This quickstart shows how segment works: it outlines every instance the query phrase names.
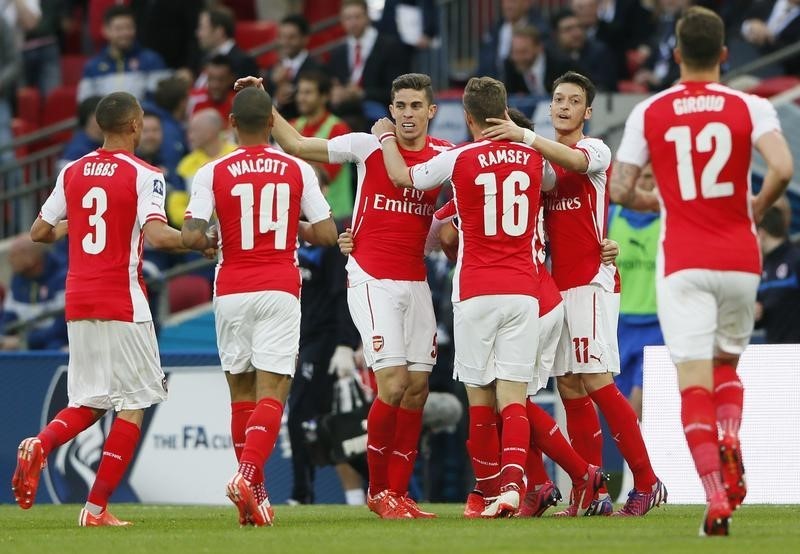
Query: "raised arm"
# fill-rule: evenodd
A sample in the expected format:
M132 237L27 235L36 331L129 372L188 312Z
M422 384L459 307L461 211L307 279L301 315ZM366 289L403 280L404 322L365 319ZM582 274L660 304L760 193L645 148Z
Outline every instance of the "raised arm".
M634 164L616 161L611 172L610 193L610 200L627 208L639 211L656 212L660 210L658 196L652 191L645 191L635 186L642 168Z
M531 130L520 127L512 121L506 119L489 118L485 120L492 125L482 131L484 137L493 140L505 140L524 143L540 152L545 159L566 169L582 173L586 173L589 167L589 162L585 153L578 149L574 149L557 142L538 135Z
M384 162L388 175L395 186L403 188L413 188L413 183L409 173L409 169L401 155L397 144L395 132L396 132L395 125L387 118L382 118L375 123L372 128L372 132L381 142Z
M785 191L793 175L793 159L786 140L779 131L771 131L764 134L756 141L755 146L766 162L767 169L761 190L753 199L753 214L756 221L760 221L766 211Z

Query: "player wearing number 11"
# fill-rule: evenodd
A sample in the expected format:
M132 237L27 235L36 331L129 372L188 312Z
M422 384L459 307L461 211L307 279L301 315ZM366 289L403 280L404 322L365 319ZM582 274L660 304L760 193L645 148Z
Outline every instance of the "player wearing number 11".
M298 233L309 243L328 246L336 244L337 231L313 168L307 163L268 146L268 139L273 123L271 98L263 89L247 88L235 94L229 119L241 145L235 151L202 167L195 176L182 232L186 244L201 244L209 220L216 209L221 235L220 259L215 278L214 305L217 339L221 362L230 390L232 407L231 432L239 468L227 486L227 496L238 507L240 524L272 525L273 512L264 485L263 467L275 445L299 350L300 326L300 275L295 255ZM307 221L300 221L301 211Z
M673 55L680 66L680 83L636 105L628 118L612 176L612 194L616 202L637 209L658 209L653 195L643 194L633 186L643 166L650 160L660 193L663 227L657 270L658 314L666 344L678 371L684 433L708 502L700 534L727 535L730 514L742 501L746 492L738 435L742 412L743 388L735 370L740 356L748 343L753 326L754 304L762 265L754 222L781 196L792 175L792 159L773 106L768 101L719 85L720 65L727 58L723 22L716 13L694 6L676 23L677 45ZM753 146L762 154L768 166L761 192L751 200L749 171Z

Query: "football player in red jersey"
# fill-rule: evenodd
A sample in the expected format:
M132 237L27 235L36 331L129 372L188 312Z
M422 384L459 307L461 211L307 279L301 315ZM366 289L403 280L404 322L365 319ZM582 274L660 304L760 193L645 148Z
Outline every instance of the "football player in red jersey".
M719 84L721 63L727 58L722 19L712 11L694 6L677 23L677 47L673 53L680 66L680 83L637 104L628 118L612 176L611 191L616 202L637 209L658 210L657 197L634 186L642 167L651 161L661 200L663 228L657 267L658 316L672 360L676 364L682 405L681 418L686 439L707 498L707 508L700 530L701 535L727 535L731 513L744 499L746 488L738 433L742 418L743 386L736 372L739 357L747 345L753 328L755 299L762 265L754 223L783 193L793 173L793 161L774 108L768 101ZM750 168L754 146L766 161L767 169L760 194L750 198Z
M348 260L348 303L353 320L361 336L365 359L375 374L378 392L368 417L368 444L369 486L367 502L370 509L383 518L435 517L433 513L422 511L408 495L408 484L413 470L422 422L422 411L428 392L428 377L436 360L436 324L424 260L424 246L435 208L438 187L427 191L400 190L392 184L383 165L381 145L376 137L365 133L350 133L331 139L302 136L277 114L273 137L286 152L307 160L323 163L356 163L358 181L352 226L355 247ZM423 162L451 146L449 142L427 136L428 123L436 112L430 77L420 74L405 74L393 81L390 111L400 124L399 143L404 158L411 164ZM237 87L260 85L260 79L248 78L237 81Z
M296 260L297 231L309 243L330 246L336 244L337 231L313 168L307 163L269 146L268 139L273 120L271 98L263 89L247 88L237 93L233 100L230 121L241 145L233 152L202 167L195 176L182 233L186 244L202 245L210 217L216 210L221 236L221 255L215 278L214 306L218 344L222 366L230 389L232 406L231 431L240 468L227 486L228 497L238 507L240 524L271 525L274 514L264 487L263 468L275 444L280 428L283 409L295 370L300 338L300 274ZM299 221L302 213L307 221Z
M30 231L32 241L50 243L66 235L68 221L69 266L67 274L65 316L67 321L70 349L68 372L69 407L63 410L35 437L26 438L19 446L12 487L16 501L24 510L33 506L41 472L49 454L90 426L111 408L117 413L104 446L97 474L79 518L79 526L128 526L130 522L118 520L107 508L108 501L133 458L145 409L167 398L166 379L160 365L158 347L141 270L143 240L160 249L186 253L180 233L168 226L164 208L165 180L160 171L132 154L140 141L144 112L134 96L120 91L105 96L96 107L96 118L104 136L104 146L67 165L59 172L54 189ZM211 230L200 248L209 257L216 255L216 234Z
M493 125L484 132L486 137L522 141L534 147L554 166L558 185L544 196L545 227L551 245L553 277L564 298L565 322L554 367L560 393L566 409L568 431L575 449L590 463L600 466L602 455L602 438L595 402L603 413L622 454L634 474L634 486L624 507L613 515L622 516L643 515L666 499L666 489L653 471L635 413L614 384L613 376L620 371L617 341L617 323L619 307L619 277L615 266L602 264L599 246L606 237L608 204L608 176L611 160L610 150L601 140L583 136L584 122L590 119L595 87L589 79L575 72L568 72L555 81L551 109L556 141L548 140L505 120L492 120ZM608 515L612 512L611 498L605 493L586 515ZM578 512L574 501L568 509L558 515L573 516Z

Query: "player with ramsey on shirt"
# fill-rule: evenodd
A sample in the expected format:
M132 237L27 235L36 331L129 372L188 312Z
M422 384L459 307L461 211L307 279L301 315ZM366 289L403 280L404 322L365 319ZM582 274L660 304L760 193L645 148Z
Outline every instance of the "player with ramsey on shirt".
M283 150L306 160L324 163L355 162L358 180L352 227L355 247L347 262L348 280L348 303L353 320L360 334L367 363L375 372L378 394L369 413L367 422L369 481L367 505L382 518L435 517L431 513L422 511L407 494L409 481L413 470L422 423L422 411L428 392L428 377L436 360L436 324L424 261L424 246L435 208L438 187L428 191L398 189L390 181L383 164L381 145L376 137L365 133L352 133L329 139L303 137L277 114L273 135ZM390 112L398 123L399 144L403 156L411 165L426 161L452 144L427 136L428 123L436 112L430 77L420 74L406 74L398 77L392 84ZM237 87L259 85L260 79L248 78L237 81Z
M263 467L274 447L280 428L283 409L295 370L300 338L300 276L295 255L298 231L306 242L328 246L336 244L337 230L313 169L309 164L268 146L268 139L273 120L271 98L263 89L249 88L235 94L229 119L241 145L235 151L202 167L195 176L182 230L185 243L202 247L209 218L216 212L220 227L221 255L215 278L214 306L218 346L222 365L230 390L232 406L231 430L239 468L227 487L227 495L238 508L240 524L271 525L274 514L264 487ZM301 211L308 221L300 222Z
M607 182L612 153L602 141L583 136L584 124L591 116L595 87L589 79L575 72L567 72L555 81L550 111L557 141L545 139L506 120L492 120L493 126L484 131L485 137L522 141L534 147L552 164L557 176L557 186L544 195L545 226L552 250L552 275L564 298L565 323L554 368L559 390L566 409L568 431L574 447L583 458L595 465L602 465L602 436L594 402L601 409L623 456L634 474L634 486L624 507L613 515L638 517L666 500L666 489L654 474L635 414L614 383L612 376L620 371L617 341L617 323L619 307L619 278L615 267L601 264L600 245L606 236L608 203ZM605 494L588 514L609 515L612 509L610 497ZM559 515L573 516L577 514L577 505L572 501L570 507Z
M692 6L676 24L677 46L673 54L680 67L680 83L639 103L628 118L612 176L611 190L616 202L635 209L659 210L657 198L634 187L642 167L650 160L658 184L663 225L657 268L658 314L665 340L677 369L682 405L681 420L688 445L706 494L707 504L700 535L728 535L731 512L744 500L746 489L738 434L742 416L743 387L735 368L748 343L753 327L755 301L762 263L754 224L783 193L793 173L793 161L773 106L766 100L719 85L720 65L727 59L723 20L710 10ZM750 199L750 168L754 146L768 164L761 192Z

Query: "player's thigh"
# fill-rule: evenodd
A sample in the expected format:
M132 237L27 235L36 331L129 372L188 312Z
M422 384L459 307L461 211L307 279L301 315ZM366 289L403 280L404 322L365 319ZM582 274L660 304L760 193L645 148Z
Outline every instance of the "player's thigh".
M755 300L760 279L758 275L741 272L718 272L718 285L716 294L718 301L718 315L717 330L715 338L715 352L721 352L740 356L748 345L753 329Z
M713 282L713 272L709 270L683 270L664 277L657 278L656 287L658 306L658 315L664 339L674 363L679 363L697 360L712 360L714 351L714 342L717 326L717 300L715 296Z
M437 327L430 289L426 280L419 282L407 282L409 297L408 307L405 312L404 325L406 351L409 371L431 371L436 361L437 353Z
M570 373L605 373L610 372L615 374L619 372L619 352L617 342L617 322L619 310L619 294L609 292L598 286L588 285L563 291L565 318L565 324L559 344L554 374L560 376Z
M508 381L530 383L534 378L534 369L538 350L539 334L538 300L534 297L522 295L499 295L494 297L498 309L502 311L504 318L498 329L494 349L495 354L496 378Z
M548 313L540 317L538 333L539 337L535 370L535 377L528 389L528 396L534 395L539 390L547 386L548 381L553 372L559 342L564 324L564 314L563 303L560 303Z
M252 365L258 370L291 377L294 376L299 348L301 310L299 299L294 295L281 291L270 291L260 295L253 306Z
M213 301L213 306L215 317L215 328L218 348L222 370L234 375L254 370L251 364L252 358L253 334L255 319L253 314L254 304L262 293L240 293L216 296Z
M453 303L453 325L455 354L454 365L454 378L468 385L481 386L487 385L495 380L494 345L498 328L501 322L502 314L496 308L494 297L479 296Z
M348 304L352 319L361 336L365 360L368 366L375 370L406 364L407 356L405 344L404 320L408 299L408 289L399 284L400 282L388 280L373 280L348 288Z

